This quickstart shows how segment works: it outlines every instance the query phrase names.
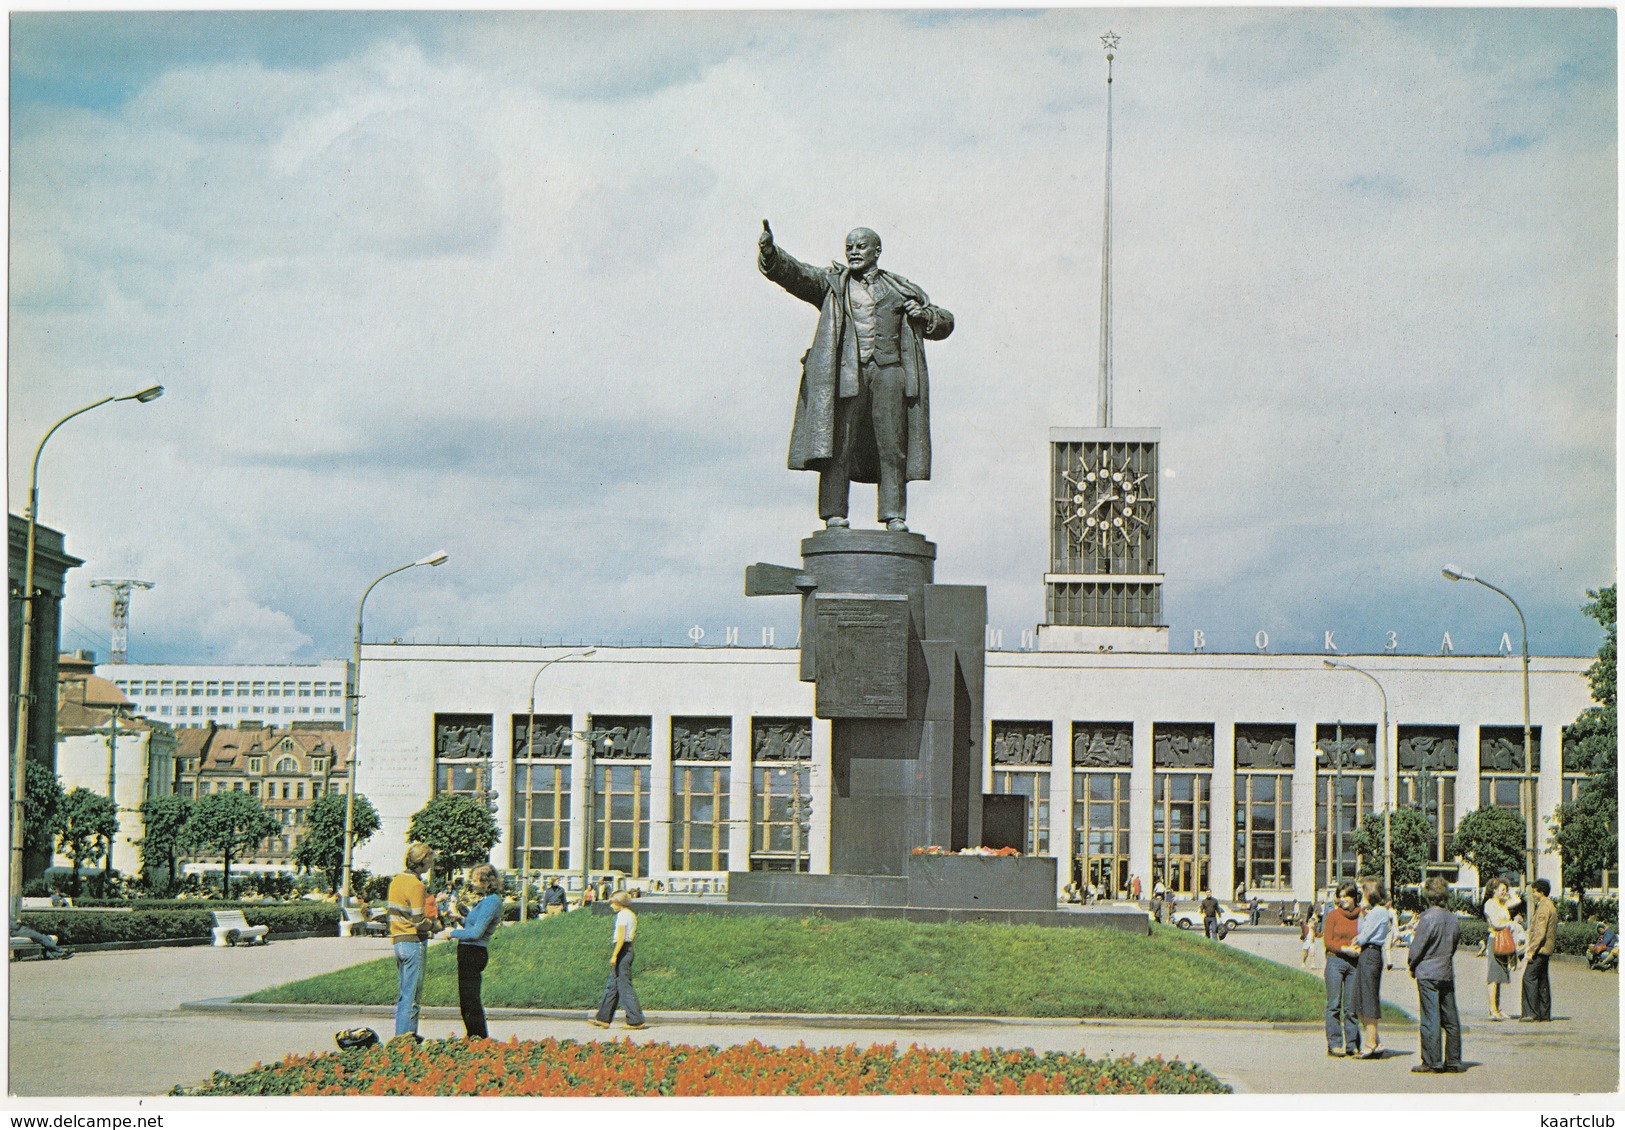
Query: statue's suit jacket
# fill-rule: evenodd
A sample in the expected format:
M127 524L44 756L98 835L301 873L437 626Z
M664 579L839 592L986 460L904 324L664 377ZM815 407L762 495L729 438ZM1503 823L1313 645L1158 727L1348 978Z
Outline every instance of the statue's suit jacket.
M788 467L797 470L821 470L834 455L836 413L844 408L838 403L858 395L858 348L847 299L850 270L835 263L828 269L814 268L775 248L771 257L758 257L761 273L793 295L821 309L812 345L802 359L802 376L788 454ZM928 377L919 328L905 316L900 332L900 359L905 372L906 421L906 480L924 480L930 478L930 448ZM883 270L878 272L892 288L925 307L929 315L922 336L934 340L948 337L954 326L950 312L931 306L925 292L907 279ZM871 446L860 444L859 464L849 469L851 480L872 483L879 479Z

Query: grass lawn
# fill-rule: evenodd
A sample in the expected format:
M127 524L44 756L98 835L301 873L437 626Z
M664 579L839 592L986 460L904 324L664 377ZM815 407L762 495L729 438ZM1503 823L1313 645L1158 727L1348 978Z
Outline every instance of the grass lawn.
M754 1012L1316 1021L1324 1014L1324 988L1321 979L1166 926L1145 937L1109 929L1052 928L979 923L927 924L875 919L838 922L817 918L731 917L640 913L634 983L646 1010ZM525 924L503 926L494 936L482 994L487 1007L590 1008L596 1005L608 972L611 919L577 912ZM393 1004L398 990L392 956L254 993L242 1000L272 1003ZM455 942L431 945L424 999L426 1005L456 1006Z

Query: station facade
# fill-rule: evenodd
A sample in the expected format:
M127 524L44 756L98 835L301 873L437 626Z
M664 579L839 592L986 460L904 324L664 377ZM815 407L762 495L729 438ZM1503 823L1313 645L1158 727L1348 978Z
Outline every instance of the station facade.
M1372 676L1328 667L1321 656L1054 650L988 652L981 792L1027 796L1026 852L1057 858L1058 885L1075 878L1117 898L1160 878L1181 897L1246 890L1269 901L1305 899L1358 868L1352 836L1359 821L1389 803L1422 807L1435 821L1434 860L1448 867L1448 838L1464 814L1485 804L1514 808L1526 816L1528 876L1560 880L1560 859L1549 847L1549 817L1584 781L1563 734L1589 704L1588 658L1538 657L1530 659L1530 759L1525 761L1520 660L1518 656L1337 656ZM356 785L383 817L382 831L358 851L358 864L378 872L398 868L411 815L442 791L472 795L493 812L503 833L492 862L565 877L569 887L609 872L678 890L718 886L730 870L829 870L830 724L813 716L813 685L799 681L796 649L732 647L564 648L377 644L364 648ZM1469 885L1479 878L1463 865L1457 881Z

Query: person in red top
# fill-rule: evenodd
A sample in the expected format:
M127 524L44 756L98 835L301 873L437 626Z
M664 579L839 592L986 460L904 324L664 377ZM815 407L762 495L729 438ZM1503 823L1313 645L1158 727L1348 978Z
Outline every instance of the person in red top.
M1360 1050L1360 1031L1355 1008L1355 994L1358 951L1353 945L1359 923L1357 909L1360 892L1357 883L1346 881L1338 886L1336 904L1324 917L1321 933L1326 953L1325 979L1327 994L1326 1017L1327 1054L1331 1056L1357 1056Z

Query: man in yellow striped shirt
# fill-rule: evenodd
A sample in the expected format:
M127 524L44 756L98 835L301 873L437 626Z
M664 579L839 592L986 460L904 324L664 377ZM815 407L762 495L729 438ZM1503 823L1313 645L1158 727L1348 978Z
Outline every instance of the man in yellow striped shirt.
M405 858L405 871L392 877L388 891L388 917L399 981L399 994L395 1009L395 1036L410 1034L416 1038L421 1007L428 939L435 931L438 920L436 903L428 895L424 877L433 867L434 851L423 843L415 842L409 846Z

